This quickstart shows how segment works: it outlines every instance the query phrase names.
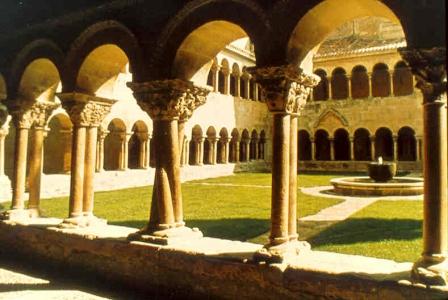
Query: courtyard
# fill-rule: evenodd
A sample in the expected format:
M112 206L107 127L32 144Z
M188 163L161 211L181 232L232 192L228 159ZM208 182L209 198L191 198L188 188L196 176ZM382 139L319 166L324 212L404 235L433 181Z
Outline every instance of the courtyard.
M384 200L376 196L368 205L358 211L354 208L347 219L336 221L334 219L317 221L300 219L318 214L322 210L342 203L347 200L343 197L319 196L304 193L300 189L329 185L330 179L354 174L330 174L312 173L298 175L298 224L299 239L308 241L313 249L348 254L368 256L393 260L400 262L411 262L419 258L421 246L423 206L421 201L390 199ZM271 173L238 173L232 176L190 181L183 184L186 222L188 227L197 227L203 232L204 236L263 244L269 236L270 192ZM147 223L152 186L142 187L95 193L95 209L97 216L108 220L108 224L137 228L141 228ZM64 219L68 208L68 197L59 197L42 200L42 215ZM1 204L5 209L10 204L6 202ZM366 197L354 200L365 201Z

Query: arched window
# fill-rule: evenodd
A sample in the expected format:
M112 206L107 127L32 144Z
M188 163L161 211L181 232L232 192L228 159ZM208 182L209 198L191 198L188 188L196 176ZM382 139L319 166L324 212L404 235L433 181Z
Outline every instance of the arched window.
M220 138L217 144L217 162L218 164L222 164L227 162L226 153L227 153L226 148L228 144L228 132L226 128L222 128L219 133Z
M309 133L305 130L299 130L298 135L298 159L303 161L307 161L312 159L311 148L311 141Z
M146 125L143 121L139 121L134 124L132 131L132 135L128 143L129 154L128 157L128 167L131 169L145 168L146 164L147 148L146 144L148 139L148 130Z
M239 133L237 129L236 128L232 130L231 137L232 135L231 140L229 146L229 162L230 162L234 163L239 161L238 142L239 144Z
M250 80L249 93L250 91L249 99L252 100L256 100L256 84L254 79L252 77Z
M218 72L218 92L222 94L225 94L225 76L224 72L222 68L220 68L220 70Z
M235 97L236 96L240 96L239 93L239 82L240 72L238 64L234 63L232 67L232 73L230 76L230 94Z
M332 73L331 85L332 91L332 95L333 99L344 99L348 98L348 79L346 75L346 71L342 68L336 68Z
M375 97L386 97L390 96L391 91L390 90L390 76L388 68L388 66L382 63L379 63L374 66L372 74L372 96Z
M393 87L394 91L393 91L395 96L400 96L409 95L413 93L413 82L412 73L410 69L405 62L401 61L395 65L393 76Z
M354 137L354 159L358 161L367 161L372 160L371 149L371 143L369 131L363 128L362 128L355 130Z
M314 101L323 101L328 100L329 95L328 94L328 82L327 75L325 71L321 69L317 69L315 72L316 76L317 74L321 79L317 86L313 88L313 95Z
M398 132L398 138L397 143L398 149L398 161L415 161L416 159L417 148L417 144L415 136L415 133L413 129L408 127L402 127Z
M259 151L258 152L258 159L265 159L265 151L266 139L266 135L264 130L263 129L260 133L260 138L258 143L258 147Z
M195 125L192 130L192 136L189 147L189 164L192 165L200 165L202 160L200 156L200 152L201 144L203 141L203 132L200 126L199 125Z
M203 160L204 164L214 164L215 162L215 151L214 146L215 148L216 134L216 130L211 125L207 130L206 134L206 138L204 142Z
M211 69L210 70L207 77L207 85L213 87L214 79L213 81L214 77L214 71L215 70Z
M247 129L244 129L242 133L242 135L240 143L240 149L239 158L240 162L246 162L248 159L248 155L247 151L249 150L248 147L250 140L250 138L249 133Z
M105 139L104 150L104 170L123 170L125 167L125 160L128 158L124 157L124 148L126 141L126 128L124 123L122 120L115 118L110 123L108 127L109 132Z
M334 135L334 150L335 160L339 161L343 161L350 160L350 143L349 136L348 132L344 129L337 129Z
M356 66L352 69L351 82L351 90L352 98L354 99L365 98L369 97L369 78L367 73L367 69L363 66L360 65Z
M316 150L315 156L316 160L327 161L331 160L330 145L329 137L328 133L324 130L317 130L315 134L315 152Z
M258 159L258 140L259 140L257 131L254 129L251 134L250 145L249 159L251 160L255 160Z
M62 174L70 172L71 156L72 132L72 123L68 116L62 114L58 114L51 118L48 126L50 130L44 142L44 151L43 172L46 174Z
M385 128L380 128L376 131L375 136L375 157L377 158L381 156L382 158L386 160L393 160L394 152L394 147L392 133L389 129Z

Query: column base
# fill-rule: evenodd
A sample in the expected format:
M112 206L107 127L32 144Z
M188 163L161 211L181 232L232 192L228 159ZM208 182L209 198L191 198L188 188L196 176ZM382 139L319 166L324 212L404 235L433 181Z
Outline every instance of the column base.
M309 243L305 241L299 241L295 240L276 245L266 245L260 250L254 254L253 259L256 262L265 262L269 264L278 263L284 263L292 260L298 256L301 252L306 251L311 251L311 247Z
M423 257L414 264L411 273L411 278L413 282L420 283L429 286L444 286L448 285L448 260L444 257Z
M71 217L63 220L63 222L58 226L59 228L70 229L82 228L98 226L103 226L107 225L107 221L108 220L99 218L93 215L89 215L87 216L83 216Z
M5 211L0 214L0 220L19 221L24 221L30 219L30 212L27 210L29 209L12 209Z
M4 200L11 199L12 197L12 190L11 183L10 179L6 176L4 175L0 175L0 200Z
M197 228L191 228L184 226L180 227L176 227L167 229L157 230L153 230L145 228L135 233L130 234L127 239L131 241L139 241L157 244L164 245L170 245L180 240L189 240L202 238L203 236L202 232Z

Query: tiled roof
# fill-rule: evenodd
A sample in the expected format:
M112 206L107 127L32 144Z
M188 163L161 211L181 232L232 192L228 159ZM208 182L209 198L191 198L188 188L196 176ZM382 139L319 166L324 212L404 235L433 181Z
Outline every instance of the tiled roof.
M388 39L382 39L369 37L350 36L342 38L334 39L329 39L323 42L314 58L321 58L326 57L347 55L354 54L359 54L371 52L386 51L386 50L395 49L406 46L406 42L404 38Z

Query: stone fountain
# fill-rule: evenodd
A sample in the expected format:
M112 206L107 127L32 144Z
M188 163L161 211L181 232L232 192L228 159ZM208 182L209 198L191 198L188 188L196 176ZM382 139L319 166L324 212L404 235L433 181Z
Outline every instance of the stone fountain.
M396 162L384 162L381 156L377 161L367 164L368 176L360 177L353 177L337 178L330 181L334 188L335 194L354 196L407 196L423 194L423 179L411 177L395 177L397 169Z

